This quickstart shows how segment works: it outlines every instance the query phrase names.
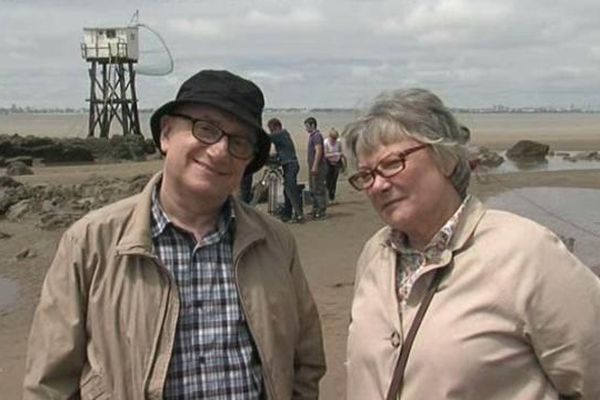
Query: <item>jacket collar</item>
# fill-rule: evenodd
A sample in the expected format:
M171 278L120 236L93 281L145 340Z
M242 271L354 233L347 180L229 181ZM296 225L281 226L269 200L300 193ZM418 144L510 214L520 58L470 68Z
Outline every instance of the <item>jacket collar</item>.
M154 188L162 177L162 172L158 172L152 177L138 196L138 200L135 204L130 218L125 222L123 234L116 247L117 253L130 253L135 252L148 253L152 253L153 245L151 234L151 219L152 193Z
M434 264L433 267L445 265L449 263L453 255L461 251L467 244L487 208L475 196L470 195L466 203L460 219L456 227L448 248L442 252L439 262ZM392 232L391 227L387 226L381 231L380 242L382 246L389 248L390 251L394 251L392 247L389 243L389 238Z
M453 253L460 252L467 244L467 243L473 234L478 224L486 211L486 208L481 201L474 196L471 195L465 206L465 209L462 217L457 226L450 244L450 248Z
M149 255L153 254L153 245L151 233L151 218L152 196L153 189L162 177L162 172L158 172L152 177L138 196L138 200L135 204L130 218L125 224L123 234L116 247L118 253L145 253ZM235 217L235 226L233 256L235 260L242 253L244 249L256 241L263 239L266 235L263 225L259 223L259 219L256 212L248 206L242 203L236 198L232 196L232 206L234 210Z

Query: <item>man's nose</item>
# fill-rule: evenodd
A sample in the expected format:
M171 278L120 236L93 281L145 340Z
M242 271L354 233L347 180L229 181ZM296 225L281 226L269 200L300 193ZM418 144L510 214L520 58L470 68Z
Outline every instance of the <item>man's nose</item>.
M227 136L223 135L218 141L210 145L209 145L207 150L214 156L228 156L229 154L228 148L229 146L229 140Z

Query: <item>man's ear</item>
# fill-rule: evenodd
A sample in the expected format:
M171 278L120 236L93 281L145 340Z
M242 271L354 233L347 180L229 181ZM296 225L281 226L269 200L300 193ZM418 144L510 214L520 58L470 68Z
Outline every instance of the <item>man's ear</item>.
M172 126L172 122L170 116L166 115L161 118L160 123L160 139L161 149L163 153L166 153L168 147L169 135L171 132Z

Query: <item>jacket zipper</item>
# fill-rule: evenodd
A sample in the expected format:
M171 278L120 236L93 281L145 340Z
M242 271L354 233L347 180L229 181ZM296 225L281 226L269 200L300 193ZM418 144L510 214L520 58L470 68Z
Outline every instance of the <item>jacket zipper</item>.
M170 272L167 268L163 266L159 259L153 254L143 251L139 252L135 251L134 251L120 253L123 255L135 255L149 259L154 263L162 274L166 276L169 284L168 290L174 292L174 298L178 300L179 296L178 289ZM158 352L158 348L161 336L164 335L164 325L169 306L165 306L158 325L162 326L161 331L152 343L152 354L151 358L152 362L152 366L145 375L143 383L146 391L151 380L151 376L150 371L156 371L156 360ZM175 338L174 337L176 329L172 329L172 336L170 339L171 345L169 351L169 361L172 356L172 350ZM162 388L166 381L166 373L160 381ZM176 324L179 316L179 310L177 310L176 317ZM168 370L168 364L165 369ZM171 297L167 293L168 298Z
M234 262L234 271L236 288L238 293L241 307L245 317L248 328L256 346L261 363L261 368L264 372L266 366L268 366L263 350L260 345L254 330L252 326L251 319L249 318L242 294L239 282L238 274L239 262L243 255L247 250L249 246L248 246L242 250L237 258ZM267 399L274 399L274 390L272 385L270 373L263 373L263 379L266 383L265 387L268 395ZM270 365L268 369L270 371Z

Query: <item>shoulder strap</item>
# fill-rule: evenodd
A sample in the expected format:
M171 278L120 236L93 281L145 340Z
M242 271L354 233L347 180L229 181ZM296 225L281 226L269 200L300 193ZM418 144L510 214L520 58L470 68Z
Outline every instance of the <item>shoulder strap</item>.
M402 390L404 373L411 348L416 335L425 314L440 282L444 272L449 266L438 268L420 305L414 320L411 325L405 340L402 345L400 355L394 371L392 380L386 399L389 400L395 400Z

